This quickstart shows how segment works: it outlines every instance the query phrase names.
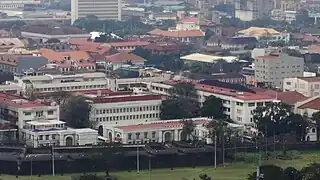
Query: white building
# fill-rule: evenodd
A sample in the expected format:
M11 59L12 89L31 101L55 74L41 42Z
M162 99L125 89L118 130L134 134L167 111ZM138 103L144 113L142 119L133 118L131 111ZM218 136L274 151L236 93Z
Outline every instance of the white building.
M41 121L35 121L27 122L24 128L20 130L20 139L25 142L28 146L33 147L54 146L69 146L93 145L97 144L98 136L98 132L95 130L89 128L75 129L68 128L65 126L65 122L57 120L45 120Z
M120 142L123 144L137 144L155 142L161 143L165 142L178 141L189 139L189 137L183 133L182 128L183 130L183 124L181 119L174 120L164 120L135 125L120 126L116 126L109 130L112 134L114 138L111 140L114 141ZM204 126L212 119L204 118L193 118L192 120L196 126L193 135L199 139L201 139L208 143L212 142L211 141L208 129ZM240 125L230 124L229 122L229 126L244 131L244 126Z
M107 81L104 73L83 73L85 74L61 75L63 74L56 75L52 75L46 74L48 75L32 76L24 76L20 78L16 77L15 78L23 88L24 93L29 90L27 89L32 89L35 93L40 93L63 91L87 90L94 89L106 89L108 85L107 86Z
M98 17L100 19L106 19L121 20L121 8L122 8L121 4L122 0L71 0L71 23L80 18L84 18L88 15L94 15Z
M27 4L39 4L42 2L39 0L1 0L0 3L0 9L13 9L22 8Z
M46 120L55 120L59 119L59 106L53 105L46 105L39 102L34 101L30 101L19 96L12 95L4 93L0 93L0 100L1 118L11 123L16 125L20 128L23 128L26 124L26 123L31 121Z
M286 78L302 77L303 76L304 68L304 59L300 57L289 56L288 54L280 53L278 54L273 54L262 56L257 56L254 61L255 75L256 82L260 84L264 84L265 86L276 87L280 88L283 87L283 79Z
M264 106L265 104L274 100L274 98L262 94L258 94L247 92L242 92L231 89L224 88L213 86L197 83L195 83L195 87L197 88L199 97L199 102L203 103L208 96L213 95L221 99L225 108L225 113L227 117L240 124L253 124L253 117L252 113L254 109L258 106ZM149 83L148 88L151 92L160 94L165 95L169 95L169 89L177 82L166 82L164 83Z
M91 104L90 120L95 123L96 128L99 130L99 135L111 139L115 137L107 130L111 127L123 125L133 125L155 121L160 119L160 108L162 101L162 95L144 94L134 94L130 92L112 92L107 94L101 95L86 94L85 96Z
M302 94L307 97L315 97L320 95L320 77L297 77L295 78L285 78L283 81L283 91L297 91L297 92Z

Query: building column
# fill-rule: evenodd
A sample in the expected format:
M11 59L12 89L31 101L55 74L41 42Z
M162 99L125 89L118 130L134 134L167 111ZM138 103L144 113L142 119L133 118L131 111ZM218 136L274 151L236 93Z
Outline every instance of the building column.
M175 130L174 131L174 139L173 137L174 141L179 141L180 140L179 135L179 130L177 129Z
M161 129L159 132L158 138L158 142L161 143L163 142L163 133Z

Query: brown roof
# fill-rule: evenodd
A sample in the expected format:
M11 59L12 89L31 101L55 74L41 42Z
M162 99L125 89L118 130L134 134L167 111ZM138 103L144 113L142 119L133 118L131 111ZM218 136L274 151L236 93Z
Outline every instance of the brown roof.
M167 31L158 29L154 29L154 30L148 32L148 34L161 36L172 37L203 37L204 35L204 33L200 30L192 30L176 31Z
M320 110L320 98L316 98L316 99L310 101L298 107L300 109L305 109L307 108L316 110Z
M299 77L299 79L309 82L319 82L320 81L320 77Z
M107 56L106 59L108 62L122 62L133 61L131 62L138 61L146 61L145 59L132 53L124 52L121 52L117 53L113 55Z
M76 47L73 49L77 50L91 52L98 53L102 55L106 53L110 50L111 46L107 44L103 43L96 43L91 41L76 39L72 40L70 40L70 44L74 45Z
M303 95L295 91L289 91L287 92L281 92L277 94L277 99L280 100L285 103L291 105L293 105L299 101L302 101L307 99L308 98Z
M117 47L134 46L145 46L149 44L149 42L147 41L129 41L125 42L118 42L108 43L110 46Z

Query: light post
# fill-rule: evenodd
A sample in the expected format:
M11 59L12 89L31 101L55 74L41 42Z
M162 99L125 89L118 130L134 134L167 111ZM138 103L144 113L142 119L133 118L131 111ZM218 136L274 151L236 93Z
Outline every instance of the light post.
M55 158L54 149L54 145L52 145L52 153L51 151L52 155L52 176L55 176Z
M151 160L152 156L150 154L149 156L149 180L151 180Z
M33 160L31 156L30 157L30 179L32 180L33 172Z
M136 161L137 165L137 172L139 175L140 169L140 164L139 151L139 146L137 146L137 163Z

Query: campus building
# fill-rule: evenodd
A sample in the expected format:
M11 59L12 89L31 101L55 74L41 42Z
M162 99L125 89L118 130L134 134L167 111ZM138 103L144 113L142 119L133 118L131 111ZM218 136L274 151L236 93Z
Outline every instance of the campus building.
M71 0L71 23L80 18L84 18L88 15L92 15L96 16L100 19L106 19L121 20L121 0Z
M273 102L274 98L269 96L262 93L257 93L250 89L244 87L240 85L233 85L230 83L226 83L213 80L207 80L199 82L193 82L198 92L199 103L203 103L208 96L213 95L218 98L222 99L224 107L224 111L227 117L240 124L253 124L253 110L258 106L264 106L268 103ZM165 95L169 95L169 89L175 84L180 83L175 81L168 81L161 83L149 83L147 86L151 92L160 94Z
M20 78L16 76L16 79L23 88L23 91L26 92L31 88L33 92L37 93L56 92L63 91L86 90L99 89L103 89L107 88L107 81L104 73L95 72L95 73L72 74L71 75L63 74L51 75L49 74L37 76L24 76Z

